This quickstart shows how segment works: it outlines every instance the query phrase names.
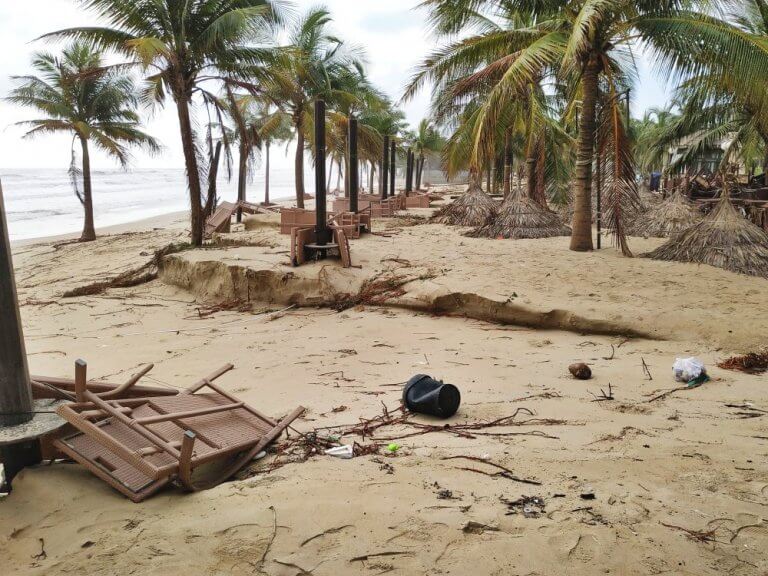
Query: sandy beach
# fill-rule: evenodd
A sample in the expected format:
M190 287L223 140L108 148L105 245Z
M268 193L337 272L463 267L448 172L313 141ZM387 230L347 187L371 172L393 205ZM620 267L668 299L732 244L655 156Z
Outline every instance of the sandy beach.
M343 443L379 444L378 453L347 460L282 451L285 439L236 479L207 492L187 494L172 488L141 504L133 504L76 464L57 463L26 470L15 480L13 494L0 501L0 548L5 574L263 574L286 575L385 574L765 574L768 569L768 431L765 414L748 409L768 410L766 377L721 370L715 364L732 354L758 350L768 339L765 281L707 267L624 258L611 248L585 255L567 251L567 238L520 241L479 240L461 236L464 230L422 223L413 216L376 221L376 234L352 242L353 268L345 270L330 262L290 268L287 237L279 235L275 217L258 215L247 222L248 231L224 235L214 247L169 255L154 282L86 297L61 298L68 289L109 278L147 261L155 250L186 238L183 214L117 230L85 245L46 240L16 246L14 255L31 372L70 377L75 359L87 359L91 377L120 380L150 361L156 365L146 383L182 388L228 361L237 367L220 385L267 413L282 416L301 404L309 409L295 427L302 432L347 427L399 407L402 383L415 374L430 374L460 387L463 403L450 424L491 422L509 416L504 425L461 435L446 429L419 435L408 425L382 426L372 437L344 436ZM670 370L676 356L701 357L713 379L699 388L662 394L678 387ZM593 381L574 381L566 368L579 360L592 365ZM373 278L399 287L365 300L359 296ZM636 254L655 248L661 240L632 238ZM514 503L524 497L540 497L537 505ZM402 447L393 455L384 448L393 441ZM444 423L415 416L414 423ZM598 401L610 388L615 400Z

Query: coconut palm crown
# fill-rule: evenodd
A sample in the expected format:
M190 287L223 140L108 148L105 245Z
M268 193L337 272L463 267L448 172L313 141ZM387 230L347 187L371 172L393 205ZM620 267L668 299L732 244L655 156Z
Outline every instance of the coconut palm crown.
M90 152L92 146L116 160L125 168L130 160L129 147L134 146L142 147L151 152L157 152L160 147L154 138L140 130L139 118L135 111L137 105L133 80L118 69L105 67L100 52L83 42L75 42L63 49L60 55L44 52L36 53L31 64L38 75L17 76L11 77L19 84L5 100L9 102L36 110L40 113L41 117L18 123L29 128L26 137L55 133L73 134L72 163L70 173L76 194L84 209L84 223L80 241L90 241L96 238L94 218ZM81 145L81 167L77 167L76 141ZM82 192L79 186L82 178Z
M194 135L193 98L198 97L218 108L219 99L215 94L215 87L224 84L256 89L260 72L275 54L273 40L274 27L282 21L283 11L280 4L272 0L210 0L195 2L184 0L79 0L80 4L97 15L107 25L65 29L47 34L47 38L77 38L102 51L113 51L129 59L130 63L140 66L146 71L148 87L144 95L148 101L163 104L170 95L176 105L187 173L191 210L191 238L193 246L203 243L203 220L201 178Z

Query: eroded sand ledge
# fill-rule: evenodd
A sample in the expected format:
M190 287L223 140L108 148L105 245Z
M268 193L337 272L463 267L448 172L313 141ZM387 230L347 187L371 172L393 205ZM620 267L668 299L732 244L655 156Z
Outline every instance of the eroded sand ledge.
M353 282L346 276L327 272L329 268L312 265L295 271L285 271L268 268L256 269L246 266L211 260L202 260L182 254L165 257L159 278L165 283L188 291L205 303L218 304L235 302L292 306L333 307L353 295L349 290L359 291L367 279L356 277ZM562 330L586 334L627 336L654 339L663 338L621 323L583 317L568 310L560 309L540 311L528 306L499 301L474 293L445 292L443 288L432 291L418 290L419 280L415 279L407 285L416 289L414 294L408 293L377 302L377 306L405 309L445 316L465 317L505 325L512 325L535 329Z

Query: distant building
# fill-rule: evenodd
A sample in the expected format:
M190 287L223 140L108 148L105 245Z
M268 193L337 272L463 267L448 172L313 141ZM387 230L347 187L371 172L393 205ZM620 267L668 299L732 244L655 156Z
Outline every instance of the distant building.
M674 145L670 146L667 151L667 166L671 167L671 174L679 174L687 172L691 174L702 173L713 173L717 171L723 159L725 152L734 138L730 135L721 139L715 144L704 147L691 158L684 160L691 149L701 137L701 132L692 135L684 138ZM745 174L746 167L740 163L739 172Z

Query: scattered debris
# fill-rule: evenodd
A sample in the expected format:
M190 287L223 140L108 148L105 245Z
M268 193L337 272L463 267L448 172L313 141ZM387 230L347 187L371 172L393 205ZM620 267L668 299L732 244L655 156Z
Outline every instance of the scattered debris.
M481 535L487 532L496 532L500 531L498 527L493 526L473 521L468 521L461 530L466 534Z
M591 501L596 499L596 495L594 490L592 489L586 489L580 494L580 498L583 500Z
M756 375L764 373L768 370L768 349L762 352L750 353L739 356L735 356L718 363L719 368L728 370L739 371L749 374Z
M648 381L652 381L653 377L651 373L648 365L645 361L644 358L641 358L643 371Z
M592 370L587 364L583 363L577 363L569 366L569 371L576 379L581 380L588 380L592 378Z
M673 371L674 377L677 382L685 382L689 384L702 376L706 375L706 369L704 364L700 359L693 357L688 358L677 358L673 365Z
M532 485L540 486L542 483L538 481L518 477L509 469L500 465L483 458L468 456L455 456L451 457L446 457L442 460L466 460L481 463L497 469L497 472L488 472L474 468L461 467L457 469L483 474L492 477L502 477L521 483Z
M331 456L338 458L345 459L350 459L354 457L354 450L352 445L342 445L325 450L325 454Z
M350 563L355 562L362 562L374 558L386 557L399 556L411 556L415 553L411 551L391 551L387 552L372 553L363 555L355 557L349 560Z
M461 401L461 396L457 387L451 384L446 384L427 375L420 374L413 377L408 381L403 390L403 404L409 411L444 418L450 418L457 412Z
M661 522L660 524L666 527L684 532L688 538L695 541L704 543L709 542L716 542L716 536L717 528L711 530L703 531L692 530L682 527Z
M613 394L611 382L608 386L608 390L607 394L603 389L600 389L600 396L596 396L594 393L589 392L594 398L593 402L612 401L616 399Z
M527 518L537 518L545 513L545 503L544 499L538 496L523 496L516 500L512 501L502 498L501 500L508 507L507 515L514 515L522 513Z

